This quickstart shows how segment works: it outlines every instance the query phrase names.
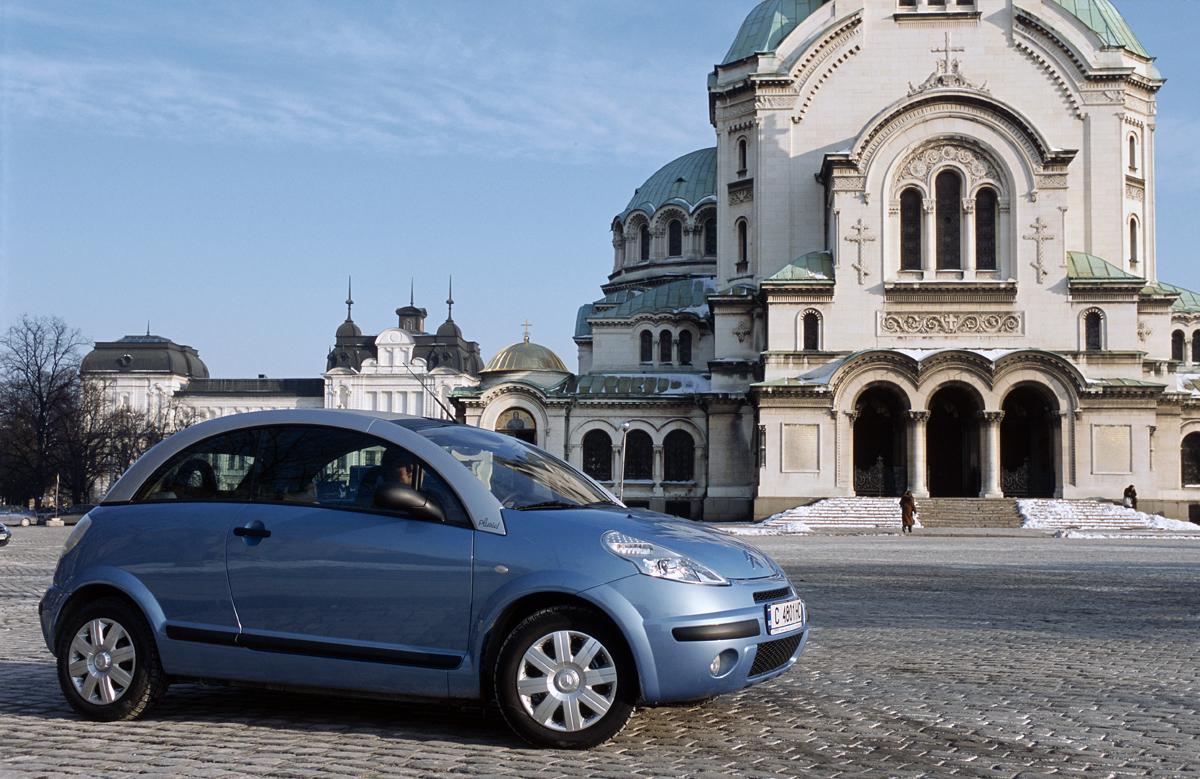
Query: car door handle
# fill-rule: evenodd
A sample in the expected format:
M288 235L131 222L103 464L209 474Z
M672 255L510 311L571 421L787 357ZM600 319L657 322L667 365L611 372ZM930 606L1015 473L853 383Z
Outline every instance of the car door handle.
M238 527L233 530L235 536L254 538L267 538L271 536L271 531L261 527Z

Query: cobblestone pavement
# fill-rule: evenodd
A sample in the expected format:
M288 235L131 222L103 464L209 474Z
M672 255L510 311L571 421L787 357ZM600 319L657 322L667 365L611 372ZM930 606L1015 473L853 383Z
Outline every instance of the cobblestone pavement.
M800 665L781 679L702 705L639 711L622 736L585 754L523 749L496 718L448 706L382 703L179 684L146 721L117 724L90 724L75 717L62 700L34 612L66 533L65 529L16 528L13 543L0 551L0 776L118 776L218 777L252 775L284 777L481 775L622 777L631 776L1031 776L1035 775L1166 776L1200 772L1200 545L1122 541L1066 541L1040 538L856 537L779 537L754 540L783 563L811 606L815 632Z

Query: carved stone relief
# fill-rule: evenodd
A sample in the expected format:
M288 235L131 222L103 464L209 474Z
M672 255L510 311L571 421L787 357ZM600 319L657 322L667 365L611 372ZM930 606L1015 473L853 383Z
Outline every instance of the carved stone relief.
M989 335L1008 335L1023 333L1023 313L971 314L954 314L939 312L913 312L913 313L882 314L879 321L880 334L895 335L937 336L956 334Z
M934 192L933 179L937 172L947 163L955 163L970 174L965 190L970 191L978 184L985 181L999 184L1002 180L995 161L982 150L973 148L961 142L949 140L942 140L919 148L909 154L900 167L897 185L909 182L918 182L924 184L927 192Z

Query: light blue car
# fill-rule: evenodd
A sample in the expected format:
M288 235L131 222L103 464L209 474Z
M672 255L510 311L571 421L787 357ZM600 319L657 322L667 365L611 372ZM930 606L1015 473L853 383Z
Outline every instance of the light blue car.
M516 734L537 745L582 749L603 742L622 730L635 706L697 700L738 690L781 674L795 663L808 638L807 610L778 565L757 549L697 524L623 506L609 492L568 464L511 437L451 423L372 412L298 410L248 413L203 423L179 432L144 455L71 532L39 613L65 697L83 716L106 721L137 718L176 681L203 680L426 698L494 701Z

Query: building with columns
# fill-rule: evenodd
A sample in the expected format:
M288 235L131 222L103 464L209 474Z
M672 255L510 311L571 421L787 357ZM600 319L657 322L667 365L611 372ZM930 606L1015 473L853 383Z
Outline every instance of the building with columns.
M581 307L577 321L578 373L485 373L482 385L453 394L470 422L496 428L518 415L528 436L617 487L633 502L711 519L762 516L816 497L858 495L1118 497L1131 482L1148 506L1182 517L1200 500L1200 297L1160 280L1155 237L1155 97L1166 82L1112 0L765 0L754 6L706 81L715 146L686 154L653 173L612 221L614 261L599 298Z

